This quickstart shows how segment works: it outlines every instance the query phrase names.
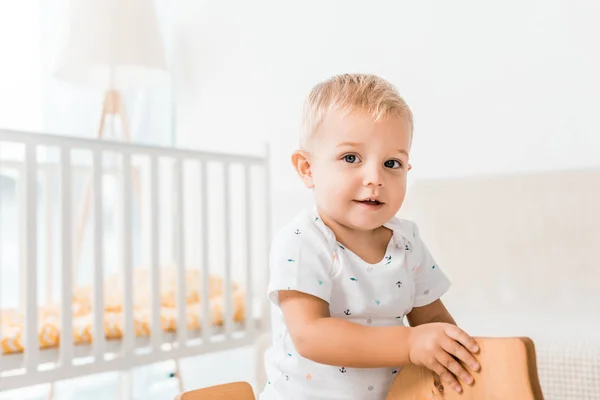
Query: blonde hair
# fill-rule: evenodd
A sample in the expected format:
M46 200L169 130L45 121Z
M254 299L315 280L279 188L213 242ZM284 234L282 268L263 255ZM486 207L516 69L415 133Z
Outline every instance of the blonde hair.
M328 113L332 111L349 113L359 111L371 115L376 122L389 116L404 117L409 122L412 136L413 126L413 116L410 109L395 87L383 78L368 74L345 74L332 77L316 85L311 91L305 102L302 119L300 138L300 147L305 149L309 140L326 117Z

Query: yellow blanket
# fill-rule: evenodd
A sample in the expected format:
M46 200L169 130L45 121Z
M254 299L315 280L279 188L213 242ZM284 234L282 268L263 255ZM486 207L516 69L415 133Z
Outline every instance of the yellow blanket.
M105 284L104 315L104 331L107 339L118 339L122 337L124 320L122 275L111 275ZM93 309L92 305L93 291L89 285L75 288L72 305L73 317L73 336L75 344L90 343L93 339ZM134 269L133 279L134 285L134 306L133 315L135 335L139 337L149 336L151 327L150 288L149 270L144 268ZM160 272L161 325L163 332L175 332L177 324L175 268L164 268ZM4 354L18 353L24 351L24 316L15 310L1 310L1 349ZM60 336L60 309L56 304L38 308L38 333L40 348L50 348L59 346ZM200 299L201 277L198 270L188 269L186 273L186 325L188 330L199 330L201 326L200 322L201 304ZM213 326L219 326L223 324L224 315L223 280L219 277L212 275L209 284L209 299L210 321ZM238 322L243 321L245 316L244 291L234 282L232 289L233 321Z

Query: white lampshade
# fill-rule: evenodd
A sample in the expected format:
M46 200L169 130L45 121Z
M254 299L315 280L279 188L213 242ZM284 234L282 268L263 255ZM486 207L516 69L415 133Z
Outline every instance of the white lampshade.
M164 50L153 0L72 0L70 4L67 41L57 63L56 76L60 79L78 85L100 85L105 87L110 84L117 84L122 80L149 83L160 77L167 69ZM111 72L114 73L115 82L111 82Z

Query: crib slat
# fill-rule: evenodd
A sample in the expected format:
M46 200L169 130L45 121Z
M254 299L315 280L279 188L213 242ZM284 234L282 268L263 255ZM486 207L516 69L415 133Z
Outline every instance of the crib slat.
M270 164L270 145L266 143L265 148L264 173L265 180L264 187L264 209L265 215L263 223L264 223L264 250L263 254L268 255L270 253L271 239L271 187ZM261 320L261 329L265 330L270 328L270 304L266 301L262 301ZM269 280L269 268L264 268L264 282L262 292L266 294L267 288L267 283ZM264 265L268 265L268 256L267 259Z
M45 232L45 240L46 254L45 261L46 267L45 271L46 281L46 294L45 303L48 304L52 303L54 289L53 284L54 282L52 278L54 277L53 264L53 229L54 225L53 221L54 213L53 215L54 205L54 191L50 189L51 182L54 175L51 171L46 169L47 170L43 170L45 183L44 187L45 195L44 201L45 205L45 223L46 227Z
M63 367L70 366L73 355L72 320L72 274L73 270L72 261L72 204L71 159L71 149L63 147L61 150L61 163L60 167L61 175L61 193L60 197L61 205L61 216L62 220L61 227L61 244L62 250L60 271L61 281L61 309L60 316L61 320L60 355L60 362Z
M26 166L23 162L23 165L19 165L19 173L23 175L15 182L16 200L24 206L18 208L18 224L17 228L20 236L19 245L19 252L24 263L26 261L27 247L27 234L26 230L27 220L26 216L27 216L26 200L27 185L24 168ZM19 297L18 302L19 308L19 312L24 315L25 309L27 290L27 280L25 268L25 264L23 263L19 275Z
M102 212L103 204L102 199L103 193L102 180L103 174L102 155L99 150L93 150L93 157L94 211L94 291L93 310L94 314L93 337L93 344L94 348L93 352L95 361L99 362L103 361L103 357L105 346L104 307L104 287L103 258L103 216Z
M3 181L5 181L1 178L2 168L3 168L2 153L3 148L2 141L0 141L0 194L4 193L3 192ZM2 269L3 271L2 257L0 257L0 289L2 286ZM2 241L3 241L2 233L2 229L0 229L0 254L4 254L3 251ZM0 345L0 372L4 371L3 370L3 358L1 353L2 349ZM2 311L2 296L0 296L0 321L4 320L3 319ZM2 202L0 202L0 228L4 221L2 221L2 212L3 210L2 206ZM4 337L2 327L3 323L0 323L0 338Z
M132 211L132 178L131 159L129 153L123 153L122 156L123 173L122 178L123 224L123 287L124 294L123 298L124 314L123 339L123 345L122 350L124 357L129 355L133 352L135 334L134 330L133 315L133 286L132 271L133 267L132 258L132 225L131 221Z
M251 336L255 334L255 328L253 312L253 277L252 273L253 269L252 262L252 240L251 229L252 225L251 192L251 175L250 166L246 165L244 168L244 187L245 191L244 198L244 216L245 220L244 224L245 228L246 258L246 287L245 310L245 325L247 334Z
M26 144L25 188L26 220L25 228L26 248L26 261L25 280L26 284L25 288L26 292L25 301L25 368L28 373L34 373L37 369L39 352L38 327L37 273L37 163L36 146L32 144Z
M160 219L158 165L158 160L156 156L152 156L150 170L150 186L151 194L150 205L151 209L150 216L150 237L151 243L150 247L151 273L151 291L150 295L151 299L152 314L151 337L152 347L154 352L159 352L162 339L162 335L160 311L161 307L160 284L159 253L159 231L158 222Z
M182 160L179 158L175 160L175 188L176 204L175 208L176 236L177 250L176 248L177 266L176 276L177 294L177 337L180 346L185 346L187 334L186 313L186 291L185 272L184 233L184 217L183 184L182 186L183 178Z
M233 329L232 306L232 299L233 293L231 281L231 242L230 237L231 223L230 186L230 168L229 164L224 164L223 185L223 193L224 197L223 201L224 217L224 245L225 249L224 260L225 269L224 278L224 287L223 294L225 306L225 311L223 316L225 328L225 334L226 338L230 339Z
M200 318L202 338L203 345L208 343L212 329L212 324L210 312L209 296L210 292L209 249L209 231L208 208L208 191L207 168L207 163L200 160L200 180L199 184L200 190L200 204L201 208L200 213L199 234L201 238L201 247L202 255L201 259L202 279L202 283L200 305L201 309Z

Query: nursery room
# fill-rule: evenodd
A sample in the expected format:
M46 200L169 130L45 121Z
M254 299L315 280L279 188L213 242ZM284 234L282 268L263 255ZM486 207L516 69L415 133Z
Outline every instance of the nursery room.
M71 0L0 0L0 400L151 399L453 399L600 400L600 177L600 47L600 4L591 0L516 1L347 1ZM388 215L372 231L389 233L380 254L369 249L364 230L333 221L354 219L355 209L336 205L355 188L352 204L363 215ZM466 343L467 337L480 347L474 354L481 368L467 368L465 357L435 343ZM306 244L309 231L334 247L308 249L280 258L286 240ZM354 149L333 159L319 158L336 135L351 136ZM406 274L393 280L395 315L383 306L390 292L374 279L392 272ZM335 302L363 300L356 288L370 279L370 305L339 308ZM331 268L313 289L300 284L319 264ZM387 154L401 136L408 140L400 155L371 163L371 153ZM417 252L427 267L409 267ZM443 290L423 286L430 276ZM345 106L349 112L337 120L333 115ZM394 351L382 349L391 334ZM303 138L311 127L322 136ZM378 118L354 111L381 111ZM447 364L430 355L444 353ZM463 367L475 378L466 383Z

